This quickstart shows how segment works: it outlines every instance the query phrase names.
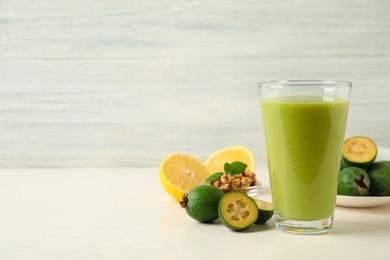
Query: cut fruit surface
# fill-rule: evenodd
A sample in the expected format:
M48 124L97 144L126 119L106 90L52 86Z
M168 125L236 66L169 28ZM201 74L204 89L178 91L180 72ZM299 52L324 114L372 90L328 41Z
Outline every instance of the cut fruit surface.
M179 153L175 153L170 155L163 160L160 165L160 169L159 174L161 184L164 189L167 193L178 201L181 201L183 194L189 192L193 188L197 186L203 182L210 174L209 170L205 166L200 160L196 158L186 154Z
M224 172L224 166L225 162L230 163L237 161L239 161L246 164L248 169L254 172L255 170L255 166L254 157L251 151L247 148L243 146L232 146L230 147L226 147L217 151L210 156L208 158L205 162L206 167L209 169L210 173Z
M356 166L364 169L371 165L375 161L377 154L377 147L374 141L367 137L361 136L355 136L346 140L343 145L343 150L342 152L344 161L347 166Z
M218 212L221 222L227 227L233 230L238 231L243 230L254 224L258 217L258 208L256 203L253 198L249 197L247 194L239 192L230 192L225 194L222 198L219 203Z
M258 207L258 217L256 221L254 222L257 224L263 224L267 222L274 214L273 204L272 206L272 204L262 200L256 198L254 199Z

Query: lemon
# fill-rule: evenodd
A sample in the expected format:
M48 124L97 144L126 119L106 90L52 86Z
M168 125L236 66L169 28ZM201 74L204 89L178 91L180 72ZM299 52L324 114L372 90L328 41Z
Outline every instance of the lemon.
M186 154L178 153L173 153L165 158L160 165L160 173L159 171L160 181L162 186L167 193L178 201L182 201L182 196L193 188L197 186L203 182L210 174L209 170L205 166L200 160L196 158Z
M217 151L210 156L208 158L205 162L206 167L209 169L210 173L224 172L224 165L226 162L231 163L235 161L239 161L243 163L247 164L247 168L253 172L255 171L255 164L253 155L251 151L247 148L243 146L229 146L231 147L226 147Z

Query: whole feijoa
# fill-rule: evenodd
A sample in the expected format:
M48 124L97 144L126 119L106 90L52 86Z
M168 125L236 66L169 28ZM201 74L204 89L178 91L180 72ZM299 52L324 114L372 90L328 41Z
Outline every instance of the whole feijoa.
M373 163L367 170L367 172L371 180L370 195L375 196L390 196L390 165L388 162L384 161L380 161Z
M180 204L186 211L189 216L194 219L200 222L205 223L213 222L215 220L219 218L218 212L218 208L219 202L224 194L224 192L218 188L214 186L210 185L199 185L192 189L187 193L183 195L183 199Z
M338 195L357 196L364 196L368 195L371 183L370 179L366 171L358 167L354 166L346 167L340 171L338 181L338 188L337 193Z

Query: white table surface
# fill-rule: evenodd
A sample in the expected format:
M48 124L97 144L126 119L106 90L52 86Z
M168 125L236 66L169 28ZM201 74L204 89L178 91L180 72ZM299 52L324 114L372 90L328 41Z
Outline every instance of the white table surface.
M389 259L390 227L390 205L374 208L361 209L336 207L334 227L329 233L318 235L295 235L276 230L272 219L264 225L254 226L243 232L235 232L226 228L219 222L211 224L202 224L190 219L180 205L168 196L160 186L157 168L86 168L4 169L0 170L0 259L159 259L315 259ZM264 182L264 188L258 198L270 201L269 185L265 167L257 170L259 179Z

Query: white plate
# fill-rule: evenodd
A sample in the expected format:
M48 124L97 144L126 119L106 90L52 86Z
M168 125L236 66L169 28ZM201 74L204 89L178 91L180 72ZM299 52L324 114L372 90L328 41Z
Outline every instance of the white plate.
M362 208L369 208L382 206L388 204L390 204L390 196L378 197L370 197L366 196L362 197L356 196L345 196L337 195L336 205L339 206L343 207ZM390 160L390 148L378 147L378 155L375 161L386 160Z
M376 207L385 205L390 204L390 196L377 197L361 196L347 196L337 195L336 205L338 206L347 207L354 207L361 208Z
M337 195L336 205L338 206L349 207L358 207L362 208L367 207L376 207L385 205L390 204L390 196L377 197L361 196L345 196ZM390 149L381 147L378 147L378 155L376 161L383 160L390 160Z

